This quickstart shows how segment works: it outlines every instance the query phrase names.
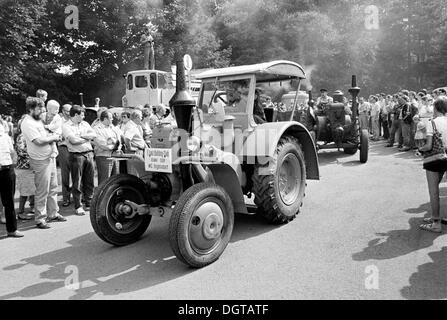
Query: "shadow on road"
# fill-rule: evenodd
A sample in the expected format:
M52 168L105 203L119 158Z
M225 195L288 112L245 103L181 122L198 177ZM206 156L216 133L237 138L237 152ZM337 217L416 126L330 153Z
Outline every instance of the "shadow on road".
M443 247L441 251L429 253L429 257L434 261L422 265L418 267L418 271L411 275L409 281L410 285L401 289L401 293L404 298L413 300L430 299L447 299L447 278L445 274L447 267L447 247Z
M381 142L376 142L370 143L369 153L370 155L381 156L387 156L392 155L397 159L412 160L415 162L421 162L421 158L416 156L414 151L400 152L397 147L397 146L389 148L384 146L386 146L387 142L383 141L379 141ZM422 169L422 163L421 165L421 171Z
M365 165L360 162L359 155L359 151L354 155L344 154L343 150L338 151L337 149L328 149L326 150L320 150L318 153L319 162L320 166L325 166L333 164L340 164L347 167L360 166ZM385 147L386 143L385 141L373 142L370 141L369 150L369 156L386 156L393 155L397 159L412 160L415 162L421 162L421 158L417 157L413 151L403 152L399 152L396 147L390 148ZM345 162L344 163L343 159L351 157L355 159L351 161ZM422 163L421 165L421 171L422 169Z
M379 260L390 259L405 255L421 249L430 247L438 236L442 236L442 234L436 234L423 231L418 226L423 223L422 218L416 217L418 218L410 218L409 221L410 228L407 230L393 230L386 233L380 233L376 234L377 237L369 242L367 247L363 249L363 251L353 255L353 259L357 261L363 261L375 259ZM405 212L411 214L418 214L427 213L426 217L430 217L430 203L423 203L419 207L406 209ZM440 187L441 208L447 208L447 187Z
M146 289L161 283L185 276L198 270L186 266L176 259L169 245L168 226L167 221L157 221L153 220L147 233L137 243L124 247L113 247L103 242L93 233L86 234L68 241L68 247L21 260L18 264L8 266L4 268L3 272L15 270L31 265L48 268L39 275L45 282L34 284L16 292L0 296L0 299L31 298L45 295L57 290L70 290L70 300L87 299L98 293L109 296ZM271 231L279 227L267 224L264 220L256 216L237 215L231 242L235 242L254 237ZM67 287L65 286L79 283L79 288ZM74 272L75 268L78 272L78 280Z
M386 233L377 233L375 239L369 241L368 246L358 253L353 254L352 258L356 261L381 260L391 259L406 255L419 250L432 246L436 238L443 235L441 234L430 233L420 229L419 226L422 222L422 218L411 218L409 221L410 228L407 230L393 230Z
M380 233L376 234L377 237L369 242L367 247L360 252L353 255L354 261L379 260L392 259L409 254L413 252L433 246L435 239L446 234L439 234L423 231L418 227L422 223L422 219L418 217L409 218L410 229L406 230L393 230L386 233ZM418 271L409 278L410 286L404 287L401 291L402 296L407 299L447 299L447 278L444 273L447 269L447 247L445 247L439 252L433 252L429 254L433 262L422 265L418 267ZM430 203L425 203L416 208L409 208L404 211L410 214L418 214L427 213L426 217L430 217ZM444 187L440 189L441 203L442 208L447 207L447 188Z

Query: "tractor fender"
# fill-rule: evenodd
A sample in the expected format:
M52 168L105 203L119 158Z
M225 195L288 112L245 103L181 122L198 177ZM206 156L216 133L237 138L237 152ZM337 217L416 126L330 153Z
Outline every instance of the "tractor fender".
M292 136L299 140L303 150L306 166L306 173L307 179L315 180L319 180L319 166L316 148L311 135L304 125L298 122L292 121L290 122L276 122L260 124L247 137L243 145L242 156L246 157L249 159L257 158L258 161L264 157L272 159L273 158L279 141L283 136L288 135Z
M240 183L237 175L233 168L229 165L224 163L217 164L208 164L207 166L212 174L212 178L216 184L224 188L229 195L233 203L235 213L248 214L247 208L245 204L244 197Z

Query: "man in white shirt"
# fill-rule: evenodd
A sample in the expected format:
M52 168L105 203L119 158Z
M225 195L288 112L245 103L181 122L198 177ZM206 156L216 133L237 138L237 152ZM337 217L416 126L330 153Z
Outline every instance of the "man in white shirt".
M76 215L86 215L81 203L81 193L87 209L90 207L90 203L93 195L94 183L94 159L93 150L91 142L97 137L96 133L84 119L84 109L78 105L74 105L70 110L70 120L63 125L63 135L66 141L70 156L72 183L72 192L75 208Z
M132 113L132 118L135 120L130 120L128 112L123 112L122 115L123 124L121 128L123 135L124 141L126 148L126 152L130 153L134 153L142 155L144 154L144 149L146 145L143 136L143 131L142 127L137 125L134 121L141 122L142 115L141 111L135 109Z
M41 118L41 114L44 108L44 103L40 98L30 97L26 101L26 105L28 113L22 122L21 127L22 132L25 139L30 160L30 165L35 173L35 183L36 187L35 202L35 218L38 228L47 230L50 226L45 222L50 221L65 221L67 220L58 213L59 209L57 202L57 191L58 185L56 163L57 149L52 148L52 144L61 140L60 135L49 133L45 128Z
M386 94L384 93L380 93L382 94L377 94L378 99L378 103L380 107L379 118L379 136L382 136L382 128L383 130L383 135L384 139L388 139L389 138L384 136L389 136L389 132L387 132L388 127L387 124L387 114L385 108L385 102Z
M153 130L157 124L161 123L166 113L166 106L162 104L160 104L155 107L154 108L154 112L149 118L149 125L151 130Z
M111 176L114 164L117 165L116 161L110 159L111 155L114 150L120 150L121 134L120 129L113 126L112 124L113 116L111 112L107 111L103 111L100 116L100 122L94 128L97 135L96 139L94 140L95 148L95 156L98 175L98 185L100 184Z
M376 96L372 95L373 96L370 96L369 100L371 107L371 122L373 134L372 140L374 141L378 141L380 136L379 120L380 112L380 106L378 102L378 98Z
M363 97L360 97L359 100L358 113L359 111L359 119L360 127L363 131L363 129L368 129L369 125L369 119L368 121L370 109L371 107L369 103L365 101Z

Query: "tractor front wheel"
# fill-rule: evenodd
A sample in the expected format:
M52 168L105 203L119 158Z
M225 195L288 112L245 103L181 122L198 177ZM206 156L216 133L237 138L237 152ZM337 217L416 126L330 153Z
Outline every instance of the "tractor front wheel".
M361 131L360 140L360 161L361 163L365 163L368 161L369 143L369 135L367 130L363 130Z
M304 156L300 144L296 138L289 136L282 137L277 146L275 157L277 159L276 170L273 174L267 175L259 175L260 166L256 167L253 177L253 189L255 196L254 201L258 208L258 213L265 217L269 222L278 224L287 223L293 220L299 212L302 205L305 194L306 180L306 170Z
M149 192L144 182L136 176L125 174L119 174L111 177L105 181L96 189L92 200L90 212L90 221L95 232L100 238L106 242L116 246L122 246L130 244L136 241L142 236L149 226L151 219L151 215L134 215L132 218L132 208L125 204L126 199L138 204L145 204L149 203Z
M233 229L234 221L234 211L232 201L227 192L221 187L212 183L200 183L191 187L184 192L179 199L172 213L169 226L169 235L171 247L178 259L188 265L197 268L203 267L212 263L218 259L225 249L230 240Z

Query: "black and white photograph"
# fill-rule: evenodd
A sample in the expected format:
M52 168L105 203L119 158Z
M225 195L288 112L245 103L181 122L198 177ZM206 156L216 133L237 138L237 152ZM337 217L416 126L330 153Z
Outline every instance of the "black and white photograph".
M447 300L447 2L443 0L0 0L0 301L22 300L115 300L152 302L149 307L180 319L269 318L279 314L277 302L345 300Z

